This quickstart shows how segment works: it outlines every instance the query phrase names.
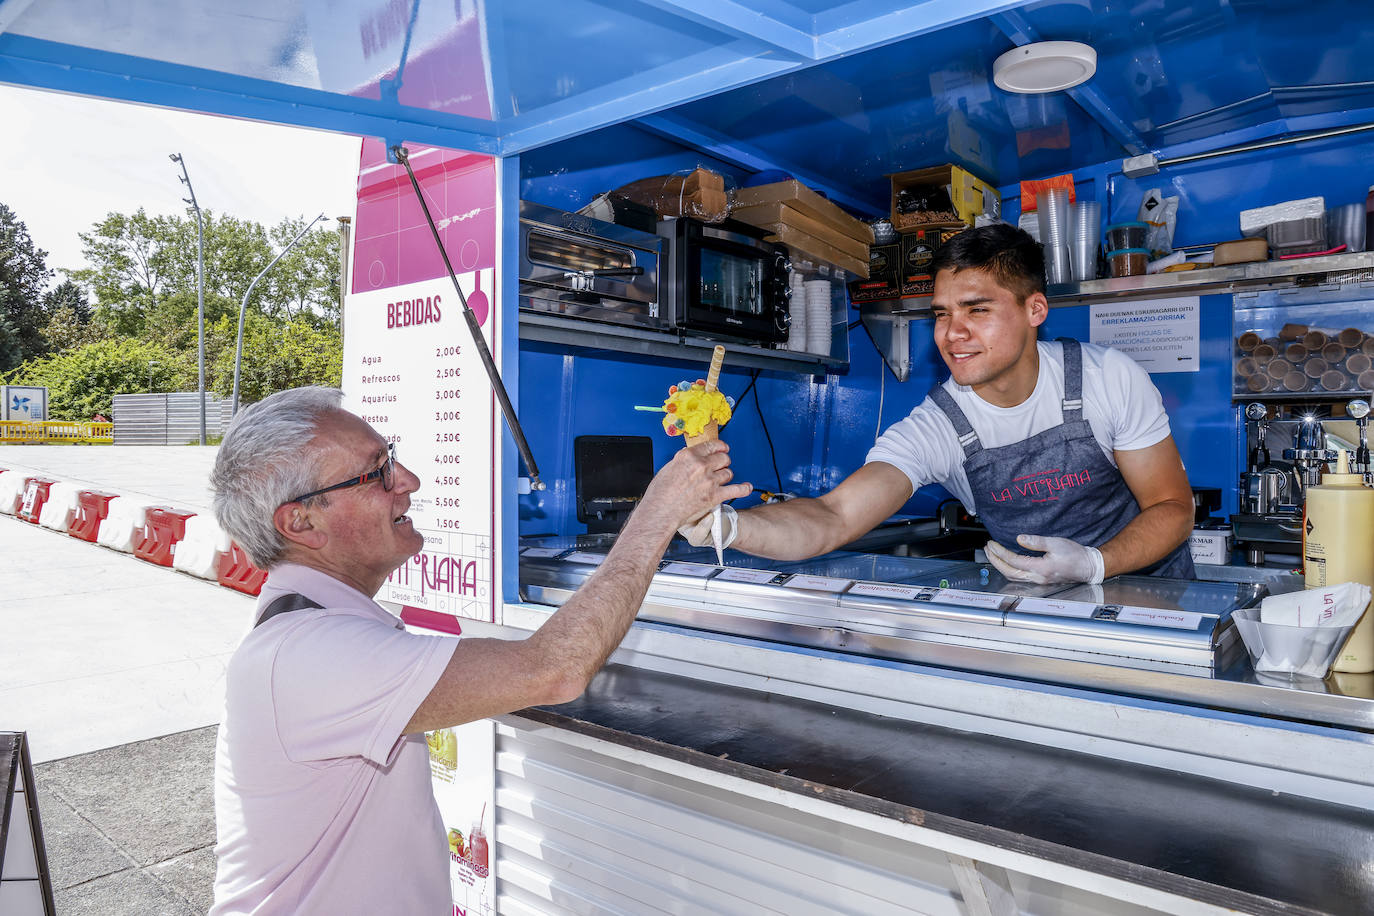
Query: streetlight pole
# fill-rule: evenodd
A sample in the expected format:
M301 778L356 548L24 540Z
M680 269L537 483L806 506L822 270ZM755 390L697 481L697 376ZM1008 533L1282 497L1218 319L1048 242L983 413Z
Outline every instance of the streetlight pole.
M199 442L202 446L206 444L205 366L203 281L204 258L203 253L203 226L202 215L195 196L183 158L178 152L168 155L173 162L180 164L182 171L181 181L186 185L191 196L183 200L194 209L197 218L198 238L197 290L198 298L198 365L199 423Z
M256 285L275 265L281 258L305 236L315 223L327 219L322 212L302 229L264 269L256 276L247 289L241 301L238 323L231 404L231 416L236 414L238 409L241 360L246 311L248 301Z
M149 393L152 393L152 382L153 366L161 364L158 360L148 360L148 389Z

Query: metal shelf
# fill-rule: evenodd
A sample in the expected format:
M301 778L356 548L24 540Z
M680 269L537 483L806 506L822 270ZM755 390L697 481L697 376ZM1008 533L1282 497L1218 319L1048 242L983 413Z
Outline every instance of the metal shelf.
M1231 292L1246 289L1267 289L1368 283L1374 286L1374 252L1355 252L1319 257L1256 262L1135 277L1101 279L1077 283L1055 284L1048 287L1047 294L1052 306L1075 305L1119 299Z
M717 345L723 345L728 353L728 365L814 375L848 371L848 361L814 354L770 349L745 344L657 331L522 310L519 314L519 335L522 340L536 341L584 349L644 355L696 364L709 360L711 350Z
M1256 262L1135 277L1109 278L1075 283L1053 284L1046 288L1051 307L1086 304L1120 299L1219 293L1247 290L1332 286L1360 283L1374 287L1374 252L1355 252L1300 259ZM859 304L861 309L913 317L929 317L931 296L922 296Z

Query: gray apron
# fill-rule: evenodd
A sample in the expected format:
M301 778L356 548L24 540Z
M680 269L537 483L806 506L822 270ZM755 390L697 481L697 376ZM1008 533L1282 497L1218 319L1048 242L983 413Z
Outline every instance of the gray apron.
M1079 341L1062 337L1065 393L1062 405L1062 422L1027 439L999 448L984 448L963 411L941 384L930 391L930 397L952 422L965 456L964 468L977 505L973 508L994 539L1009 549L1025 555L1034 554L1018 546L1016 536L1023 533L1067 538L1096 548L1115 537L1141 510L1117 468L1107 459L1082 414L1082 359ZM1187 579L1196 577L1187 541L1161 560L1135 573Z

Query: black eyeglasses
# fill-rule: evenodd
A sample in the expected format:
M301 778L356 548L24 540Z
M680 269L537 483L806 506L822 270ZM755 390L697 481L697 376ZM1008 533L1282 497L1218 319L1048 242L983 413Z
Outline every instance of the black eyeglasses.
M287 502L302 502L312 497L324 494L333 491L363 485L371 482L380 479L384 490L389 492L393 489L395 477L395 449L394 444L388 443L387 448L388 455L384 462L377 468L357 477L295 497Z

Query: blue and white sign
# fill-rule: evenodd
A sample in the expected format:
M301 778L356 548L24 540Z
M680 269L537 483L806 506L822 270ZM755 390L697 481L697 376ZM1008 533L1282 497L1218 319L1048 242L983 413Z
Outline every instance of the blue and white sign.
M47 400L48 391L46 387L9 385L0 387L0 393L3 397L3 403L0 407L0 420L24 422L41 422L48 419Z
M1150 373L1200 372L1199 347L1199 296L1158 300L1136 301L1124 304L1101 304L1092 306L1090 324L1090 342L1119 350L1130 356Z

